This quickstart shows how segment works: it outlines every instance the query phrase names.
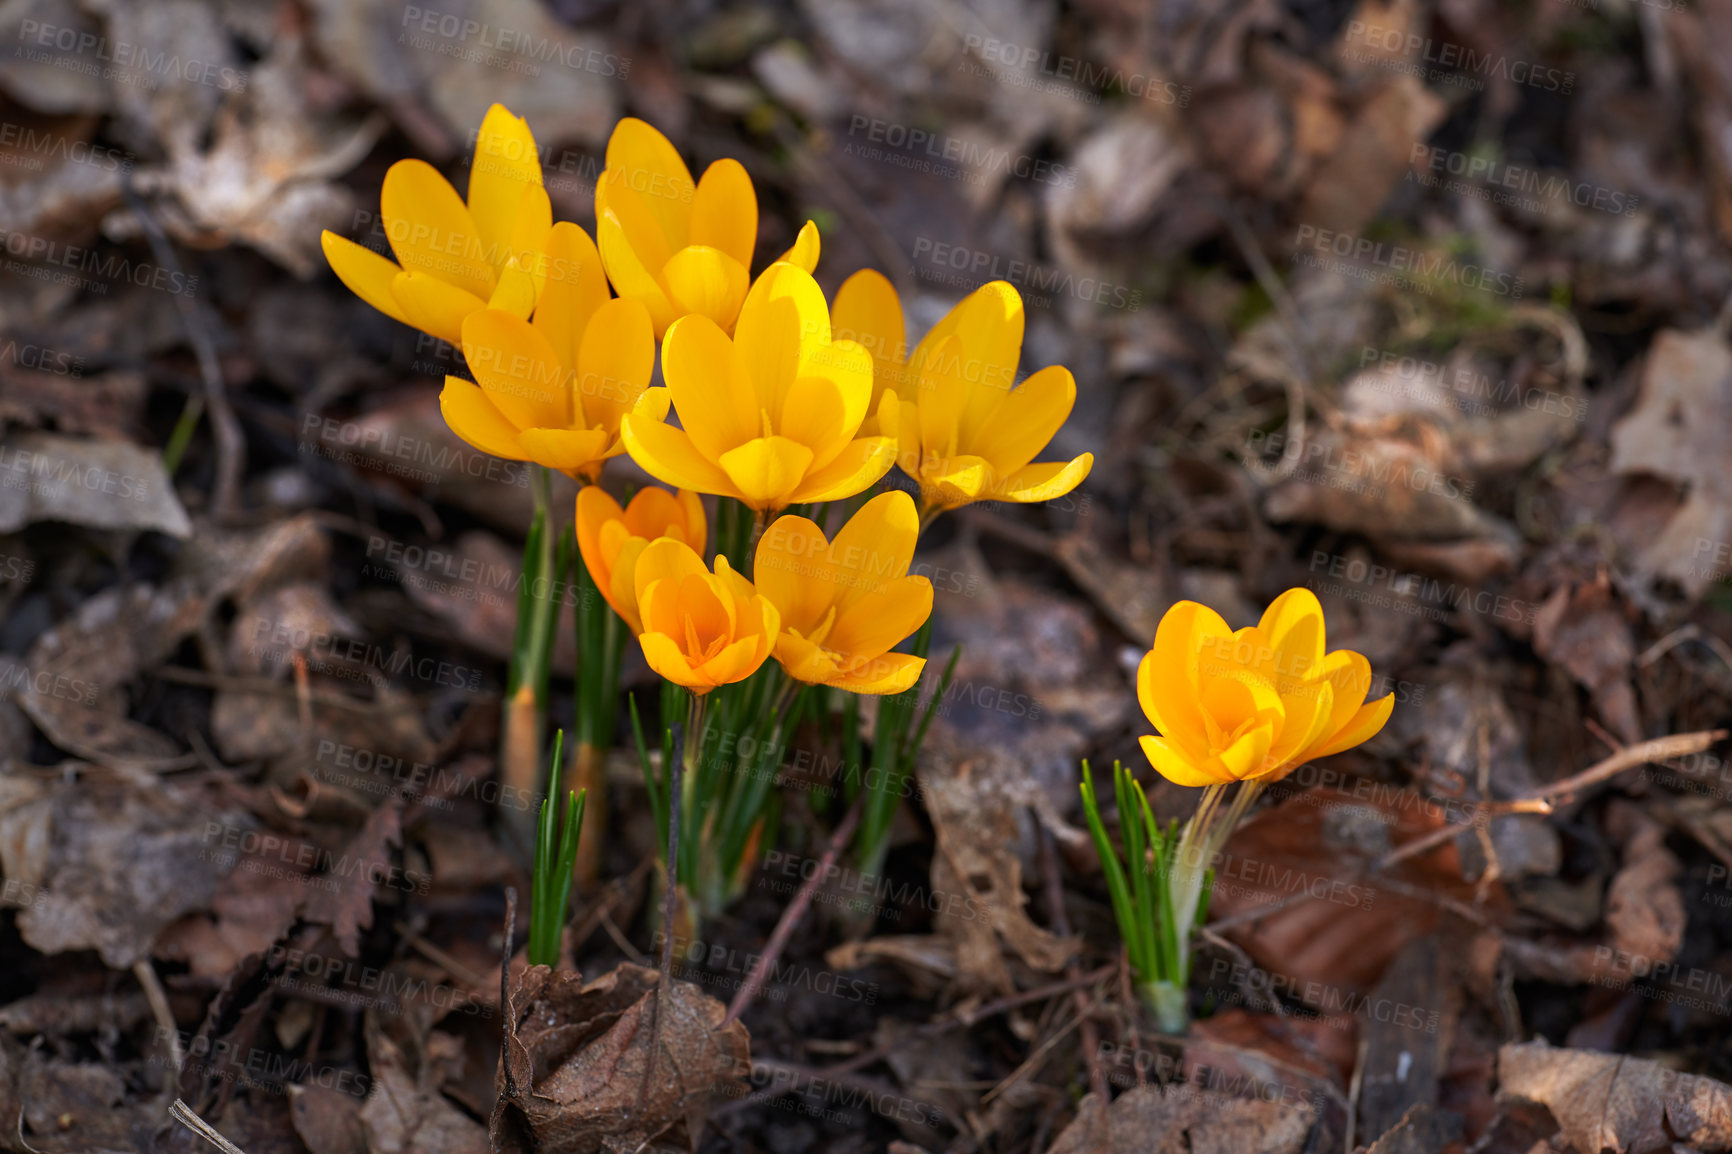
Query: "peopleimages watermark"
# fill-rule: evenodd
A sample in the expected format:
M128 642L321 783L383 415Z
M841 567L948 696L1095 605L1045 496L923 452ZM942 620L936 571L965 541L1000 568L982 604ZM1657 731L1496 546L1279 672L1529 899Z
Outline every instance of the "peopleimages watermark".
M1539 388L1504 379L1496 380L1465 365L1458 366L1452 374L1445 365L1366 345L1361 349L1359 367L1363 370L1375 366L1376 375L1359 377L1354 386L1424 400L1443 394L1459 412L1468 417L1491 416L1517 406L1556 415L1582 423L1587 417L1588 401L1586 397Z
M137 158L130 152L97 144L59 132L22 125L8 121L0 121L0 147L6 150L0 157L0 164L29 171L42 171L49 160L88 166L103 171L130 174Z
M82 356L31 343L21 343L13 339L7 339L0 347L0 362L9 362L19 367L58 376L66 376L75 379L82 378L85 364Z
M308 412L303 416L299 452L322 456L334 462L375 469L423 483L432 483L456 475L527 489L529 470L524 463L505 460L455 444L436 442L398 432L375 424L339 420Z
M2 267L7 271L46 282L83 288L99 295L107 294L109 283L124 282L177 295L196 295L199 278L146 262L134 262L115 253L104 254L93 248L69 244L20 231L0 229L0 247L8 258Z
M515 604L525 588L522 570L514 565L489 563L451 551L401 542L376 533L368 539L366 550L368 560L361 570L362 576L400 580L403 585L457 598L496 605ZM579 607L600 594L577 581L542 577L532 579L527 586L530 597L538 601L551 600L565 607Z
M48 900L47 891L39 885L16 877L0 880L0 907L23 908L27 907L39 909L44 907Z
M1641 200L1638 195L1579 180L1557 172L1548 173L1536 167L1518 165L1416 142L1410 157L1410 167L1405 178L1424 187L1437 188L1537 213L1548 213L1568 206L1633 217Z
M345 882L361 880L373 886L424 896L429 892L431 876L371 858L337 853L304 839L213 820L204 825L202 858L225 868L237 868L274 879L296 881L334 893L342 892Z
M1256 458L1265 453L1280 454L1282 460L1301 460L1301 467L1288 476L1292 479L1369 495L1381 495L1393 487L1455 499L1471 498L1474 486L1471 479L1449 475L1410 458L1388 454L1356 451L1312 437L1302 446L1289 439L1284 431L1267 432L1254 428L1247 434L1246 451Z
M266 951L265 964L271 967L284 967L274 982L280 988L290 990L310 989L342 993L357 1008L400 1009L404 1002L422 1001L444 1011L491 1018L494 1008L476 1000L470 991L412 976L384 967L369 966L351 958L323 954L277 944Z
M1146 102L1188 108L1192 88L1140 72L1128 72L1072 56L970 33L964 39L965 49L988 64L997 64L1014 71L1006 75L973 63L964 54L957 69L975 75L991 75L1007 87L1049 91L1091 104L1100 104L1103 94L1117 91Z
M381 795L399 792L405 797L418 798L431 807L450 811L456 798L467 797L487 805L496 805L524 812L532 811L538 798L527 789L503 784L492 778L480 778L464 773L322 738L316 746L314 778L358 792Z
M535 143L534 154L542 173L544 187L549 193L566 192L592 194L605 168L602 159L593 154L570 148L555 149L552 144ZM519 166L527 157L526 141L516 136L490 135L484 138L478 128L470 135L464 157L472 171L487 174L501 173L517 178Z
M791 894L804 882L822 873L824 883L815 900L844 907L853 912L876 911L896 921L903 910L918 907L937 915L955 917L968 921L986 920L990 913L973 895L935 891L920 883L899 883L881 875L860 871L844 865L773 849L766 855L759 880L761 886L773 892Z
M1211 962L1210 981L1225 979L1235 988L1225 997L1217 999L1218 1004L1241 1004L1252 1011L1293 1014L1281 1000L1284 996L1296 999L1310 1012L1309 1016L1335 1029L1347 1029L1354 1018L1377 1022L1410 1031L1437 1035L1442 1020L1440 1011L1372 994L1363 994L1320 981L1298 979L1219 956Z
M973 184L987 184L999 178L1013 176L1065 188L1075 187L1076 170L1059 163L935 131L879 119L856 113L851 116L847 142L842 153L912 171Z
M159 1026L155 1034L165 1049L172 1043L178 1043L178 1050L184 1057L180 1073L235 1083L237 1088L255 1089L279 1095L286 1094L289 1085L313 1085L363 1098L369 1094L372 1085L367 1075L341 1066L318 1063L254 1046L242 1047L228 1041ZM166 1053L156 1052L147 1060L150 1065L168 1065L172 1059Z
M312 672L353 680L370 680L370 672L391 676L403 675L437 686L478 691L483 683L480 670L429 657L416 658L408 648L391 649L369 642L303 626L297 622L258 618L247 654L267 665L288 665L297 653L305 656L307 668Z
M9 691L66 701L87 706L94 706L100 694L98 683L45 670L32 671L21 662L15 663L4 657L0 657L0 693Z
M762 955L675 934L672 943L675 971L682 979L713 987L738 990L757 965ZM793 962L783 962L779 957L772 959L764 993L774 1001L785 1000L788 990L800 988L867 1006L876 1006L880 988L877 982L854 978ZM659 953L665 937L658 930L652 948Z
M1141 306L1142 291L1094 277L1080 277L1056 267L1018 258L1006 259L993 251L942 242L927 236L919 236L913 245L911 274L922 281L970 292L991 281L1004 280L1019 289L1027 306L1050 308L1053 296L1069 296L1086 303L1134 312Z
M66 459L52 454L0 445L0 488L24 490L43 497L59 497L69 489L80 489L126 500L143 501L149 499L154 491L150 480L85 462Z
M1500 54L1482 53L1469 46L1434 39L1396 27L1386 27L1352 19L1343 43L1343 57L1348 61L1479 91L1484 88L1484 78L1495 77L1519 85L1562 94L1573 93L1576 74ZM1389 58L1389 52L1419 59L1403 61ZM1346 46L1357 41L1372 51L1355 50Z
M29 584L35 572L35 561L31 558L14 554L0 554L0 585L16 583L21 586Z
M1320 1090L1260 1079L1250 1074L1231 1072L1199 1063L1186 1063L1175 1055L1125 1046L1103 1039L1096 1054L1107 1069L1107 1080L1122 1088L1153 1081L1162 1085L1164 1094L1180 1099L1188 1098L1212 1102L1228 1099L1254 1099L1286 1106L1307 1106L1321 1110L1329 1100Z
M1523 294L1525 279L1441 254L1304 224L1296 230L1292 263L1340 271L1346 275L1430 294L1445 283L1517 298Z
M1595 986L1629 990L1648 1000L1662 1001L1688 1009L1724 1015L1732 1009L1732 976L1668 960L1628 952L1601 944L1594 949L1594 960L1600 971L1591 980Z
M631 69L631 59L529 31L494 24L415 5L405 5L397 42L466 62L482 64L531 76L541 75L540 64L553 63L575 71L586 72L601 76L625 78Z
M42 63L120 84L155 90L163 78L213 87L226 92L245 92L249 76L239 69L163 50L153 52L149 47L120 40L110 41L106 36L25 18L19 25L19 43L13 55L33 63Z
M1691 576L1711 581L1721 580L1732 574L1732 542L1718 541L1703 537L1697 537L1693 547ZM1704 562L1704 558L1712 559Z
M1314 591L1337 595L1374 607L1410 613L1440 622L1448 621L1448 611L1464 610L1503 620L1532 624L1538 605L1413 572L1404 572L1392 567L1322 551L1314 551L1308 568L1314 575L1322 573L1338 580L1333 583L1310 583Z

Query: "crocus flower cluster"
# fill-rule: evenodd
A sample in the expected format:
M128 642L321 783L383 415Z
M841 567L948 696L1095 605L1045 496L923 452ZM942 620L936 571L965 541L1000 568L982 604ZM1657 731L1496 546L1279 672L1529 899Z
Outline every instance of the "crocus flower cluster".
M586 487L600 481L606 462L624 453L675 493L646 489L623 508L600 489L582 488L576 520L580 553L602 595L638 636L653 669L697 694L751 675L773 654L793 681L879 694L903 691L918 681L923 659L890 652L930 615L931 585L906 573L921 527L939 513L979 500L1042 501L1067 493L1086 477L1093 458L1033 463L1071 412L1076 383L1057 365L1017 382L1023 334L1023 303L1012 285L994 281L965 298L909 353L902 304L888 279L868 269L847 280L831 307L813 276L820 250L817 228L808 220L790 248L751 278L759 215L753 179L735 159L715 160L697 181L667 137L642 120L623 118L612 133L595 199L597 233L552 219L533 136L524 120L495 104L479 128L466 198L424 161L401 160L385 176L380 214L396 262L328 232L322 238L331 267L357 295L391 317L460 346L474 380L448 376L440 404L452 431L479 451L564 472ZM756 587L722 556L704 561L707 524L697 495L735 499L757 516ZM831 542L812 520L782 514L792 506L842 501L866 493L898 465L918 484L919 506L903 491L883 493L859 509Z

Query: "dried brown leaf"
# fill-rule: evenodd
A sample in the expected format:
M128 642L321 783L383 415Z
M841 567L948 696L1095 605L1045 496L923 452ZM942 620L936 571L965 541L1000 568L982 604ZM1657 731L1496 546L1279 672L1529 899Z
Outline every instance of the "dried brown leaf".
M1648 1060L1622 1055L1553 1048L1543 1041L1502 1046L1497 1057L1501 1100L1522 1099L1546 1106L1557 1121L1562 1136L1575 1151L1599 1154L1660 1154L1678 1149L1677 1142L1709 1154L1732 1149L1732 1087L1706 1077L1680 1073Z

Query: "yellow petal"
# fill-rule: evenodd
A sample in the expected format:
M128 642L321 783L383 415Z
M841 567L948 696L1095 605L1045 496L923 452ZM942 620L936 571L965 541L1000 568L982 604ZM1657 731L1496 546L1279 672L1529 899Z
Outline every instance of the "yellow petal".
M605 598L636 635L644 631L635 593L635 564L650 541L633 537L623 542L608 577L609 584L603 591Z
M447 424L457 436L481 451L509 460L527 460L527 456L518 443L518 432L473 383L449 375L440 396L441 411Z
M703 455L686 432L664 422L668 407L667 388L653 388L646 391L636 408L622 417L621 436L628 452L637 464L656 479L677 488L737 497L742 495L723 469Z
M381 211L390 244L404 271L428 275L461 289L484 301L491 296L495 280L495 266L467 208L449 183L432 165L410 158L393 164L387 173L381 191Z
M689 577L705 577L709 572L699 555L690 546L670 538L664 537L651 542L638 558L634 576L635 591L641 602L649 586L657 581L667 580L678 583Z
M838 292L831 309L833 339L854 341L869 351L873 364L873 388L869 411L876 414L884 392L911 392L902 380L905 373L907 356L905 319L898 295L888 279L874 270L864 269L847 278Z
M722 159L711 164L697 185L692 205L689 239L691 245L712 247L731 257L744 272L751 264L758 231L758 208L752 181L743 166L733 159Z
M790 495L799 485L812 461L811 449L786 437L772 436L755 438L721 455L718 462L746 504L755 509L779 509L790 503Z
M1087 477L1092 467L1092 453L1085 453L1069 462L1056 462L1031 464L998 481L992 499L1023 503L1029 503L1052 500L1071 492Z
M606 431L597 429L527 428L518 437L527 458L546 467L570 473L597 467L607 452L611 438Z
M606 185L609 205L634 198L653 219L669 254L690 242L689 231L695 188L688 168L667 138L650 124L630 116L619 120L607 144L602 182Z
M827 684L840 673L834 659L821 647L802 637L784 630L775 641L774 654L792 679L809 684Z
M529 323L504 312L489 309L476 311L464 322L462 348L467 362L478 383L501 413L519 428L563 429L573 427L568 371L559 361L552 347Z
M396 264L364 247L326 230L321 233L321 244L329 264L345 286L374 308L403 323L411 323L392 292L392 283L401 270Z
M857 495L878 482L895 462L897 443L893 437L861 437L849 442L830 464L810 472L791 495L790 502L823 502L843 499Z
M486 307L483 300L431 275L412 271L398 273L392 284L392 293L411 325L455 346L461 346L463 323L468 316Z
M714 687L714 683L704 678L697 673L677 643L667 635L651 632L640 633L639 640L646 662L653 671L668 681L704 694Z
M713 461L744 442L762 434L761 406L742 365L737 367L733 345L717 323L707 316L690 315L679 318L668 330L663 342L663 375L684 429L704 455Z
M829 553L839 565L846 567L846 577L834 598L840 612L846 610L867 594L906 574L918 541L919 517L911 497L905 492L895 490L874 496L854 513L838 531Z
M622 298L607 302L596 312L584 335L574 383L575 397L589 425L616 433L623 414L632 408L649 385L654 371L655 345L652 322L646 309L638 302Z
M536 292L533 278L513 261L500 271L497 285L487 307L507 313L526 322L535 308Z
M1314 592L1300 587L1287 590L1272 602L1261 617L1258 628L1269 640L1275 651L1275 674L1281 678L1305 678L1317 675L1324 661L1325 627L1323 610Z
M609 298L607 281L596 246L587 233L577 225L563 221L552 226L546 242L543 283L534 318L535 327L551 345L562 364L575 370L581 343L591 319Z
M1153 767L1164 777L1180 786L1197 787L1228 783L1232 779L1212 765L1195 763L1170 742L1160 737L1147 735L1140 738L1140 746Z
M1393 692L1374 702L1361 706L1346 725L1330 736L1318 747L1307 751L1307 759L1316 759L1354 747L1377 735L1387 722L1393 710L1394 698Z
M784 515L770 523L758 540L752 569L757 590L777 607L786 628L795 630L803 636L811 635L842 591L842 573L831 557L830 547L818 525L802 516Z
M1219 765L1232 780L1241 781L1261 775L1261 771L1268 765L1268 752L1273 742L1273 726L1260 724L1244 734L1225 749L1218 752Z
M967 450L989 460L998 475L1010 475L1029 464L1050 441L1069 416L1075 402L1076 388L1072 374L1061 366L1051 366L1032 375L1015 388L992 415L989 424L977 431L962 430L962 443Z
M663 265L657 282L676 315L696 314L708 317L724 328L731 327L747 292L749 279L746 267L718 248L694 245L679 250Z
M526 120L510 113L503 105L496 103L489 108L477 133L468 186L467 207L484 242L490 251L509 251L524 188L543 185L539 154Z
M926 664L926 659L899 653L885 653L832 678L827 684L846 691L871 695L895 694L911 689L918 682Z
M820 235L814 222L808 220L801 229L794 244L773 263L791 263L809 273L814 272L820 256Z
M874 657L886 652L917 631L930 616L933 603L933 591L930 581L922 576L904 576L876 587L838 613L837 621L826 642L827 648L856 657Z
M508 257L531 274L538 300L545 280L547 262L545 254L551 234L552 220L551 202L544 188L537 184L523 187L508 245Z
M609 280L621 297L637 300L650 311L658 340L678 316L662 289L656 275L665 259L651 266L639 255L620 220L611 208L598 209L596 239L601 259Z
M734 346L772 418L781 419L784 398L802 370L802 350L811 347L826 349L832 339L829 317L821 289L808 273L791 264L774 264L754 282L741 308L734 333Z

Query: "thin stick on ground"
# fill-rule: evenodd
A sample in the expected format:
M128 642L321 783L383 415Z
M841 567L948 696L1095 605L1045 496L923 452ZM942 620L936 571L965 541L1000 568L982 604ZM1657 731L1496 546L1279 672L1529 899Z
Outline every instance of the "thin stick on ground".
M833 866L843 846L847 844L860 820L868 790L862 789L853 802L842 822L833 833L817 869L804 882L780 917L761 955L729 1006L724 1025L737 1020L762 987L771 969L785 947L799 919Z
M171 1116L226 1154L246 1154L239 1147L228 1141L225 1137L206 1122L181 1099L176 1098L170 1109Z

